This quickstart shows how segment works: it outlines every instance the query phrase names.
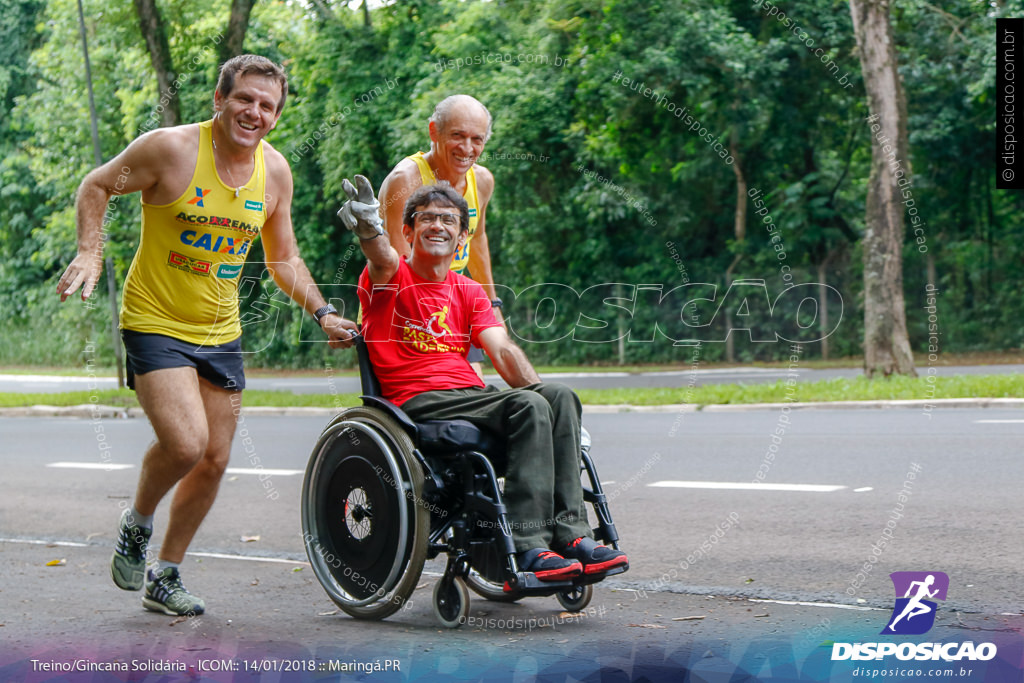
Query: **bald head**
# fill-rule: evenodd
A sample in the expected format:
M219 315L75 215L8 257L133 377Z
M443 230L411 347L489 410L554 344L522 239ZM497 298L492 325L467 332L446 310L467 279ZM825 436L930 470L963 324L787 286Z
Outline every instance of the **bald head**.
M439 131L446 131L449 122L455 115L466 115L481 114L487 118L486 137L489 138L491 133L492 118L486 107L476 99L468 95L458 94L446 98L437 104L433 113L428 121L436 126Z

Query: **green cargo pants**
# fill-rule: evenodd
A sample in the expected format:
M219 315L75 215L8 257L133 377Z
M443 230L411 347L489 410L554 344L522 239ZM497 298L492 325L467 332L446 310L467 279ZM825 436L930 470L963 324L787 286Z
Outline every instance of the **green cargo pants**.
M517 552L543 547L559 551L568 543L582 536L592 537L584 506L580 477L580 435L581 403L570 387L555 383L538 383L519 389L500 391L493 386L425 392L407 401L401 407L414 421L432 419L463 419L496 435L506 437L508 461L503 498L507 509Z

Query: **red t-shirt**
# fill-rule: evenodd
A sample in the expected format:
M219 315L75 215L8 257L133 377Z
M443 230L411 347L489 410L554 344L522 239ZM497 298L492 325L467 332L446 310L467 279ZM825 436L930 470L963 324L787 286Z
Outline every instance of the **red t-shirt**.
M493 313L490 300L479 283L449 270L444 282L438 283L425 280L416 275L403 258L395 275L387 284L375 285L370 281L368 268L364 268L359 281L359 295L362 311L362 334L368 344L368 351L384 397L399 406L424 391L485 386L466 359L471 342L479 347L478 336L483 329L500 325Z

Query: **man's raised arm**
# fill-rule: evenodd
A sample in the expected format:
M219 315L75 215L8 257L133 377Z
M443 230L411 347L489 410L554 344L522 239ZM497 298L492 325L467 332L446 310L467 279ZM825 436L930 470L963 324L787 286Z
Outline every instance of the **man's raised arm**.
M370 279L373 284L383 284L389 282L399 268L399 254L391 245L384 230L379 213L379 204L376 199L371 183L365 176L355 175L358 188L346 179L342 183L348 199L338 213L344 225L358 237L360 246L367 259Z

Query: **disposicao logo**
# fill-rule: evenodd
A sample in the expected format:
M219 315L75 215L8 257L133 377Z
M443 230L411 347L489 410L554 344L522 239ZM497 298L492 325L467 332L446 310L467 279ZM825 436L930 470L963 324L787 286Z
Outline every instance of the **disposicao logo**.
M879 634L886 635L920 635L929 631L934 625L938 604L931 599L945 601L949 586L949 578L945 573L937 571L922 572L895 572L890 575L896 594L895 604L886 626ZM889 656L895 656L898 660L988 661L997 655L997 646L990 642L977 644L970 641L962 643L954 642L899 642L833 643L831 660L881 660Z
M938 604L929 598L945 601L949 585L949 578L945 573L937 571L925 572L914 572L906 571L889 574L896 592L895 605L888 624L880 633L884 634L915 635L923 634L930 630L934 624Z

